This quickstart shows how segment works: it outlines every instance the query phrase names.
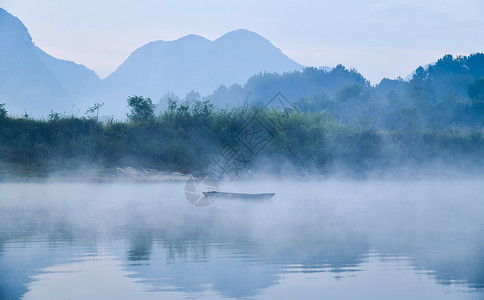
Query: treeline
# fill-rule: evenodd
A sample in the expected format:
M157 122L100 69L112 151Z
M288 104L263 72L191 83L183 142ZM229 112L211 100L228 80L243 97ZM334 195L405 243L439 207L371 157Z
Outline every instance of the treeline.
M384 79L378 84L374 86L355 70L339 65L330 71L314 68L306 68L305 70L282 74L265 73L251 77L245 85L220 86L213 94L203 97L195 92L189 93L184 99L191 100L195 99L209 100L218 108L241 106L247 103L259 104L268 102L277 92L281 92L294 102L302 111L318 112L327 111L348 126L357 126L361 123L368 123L380 129L394 130L409 122L423 130L432 129L444 130L450 127L483 127L484 121L484 54L478 53L472 55L454 57L448 54L427 67L418 67L409 81ZM167 94L160 100L160 106L164 108L168 98L177 99L174 94Z
M84 117L64 116L52 112L47 120L9 117L5 107L0 105L0 171L3 177L13 175L18 177L45 176L51 172L72 170L87 167L97 167L108 173L118 167L146 168L187 173L206 171L213 167L214 159L223 155L227 145L249 154L235 175L242 176L266 172L282 176L329 175L342 174L360 177L374 176L413 175L436 171L457 170L468 172L481 172L484 168L484 137L480 128L457 129L452 127L445 130L419 128L411 120L392 130L381 130L369 123L361 122L353 126L345 124L326 111L285 110L269 109L259 105L247 105L229 109L217 109L208 101L194 100L179 103L172 99L168 100L166 109L157 114L150 98L135 96L128 98L129 115L126 122L111 120L101 122L97 117L101 104L94 105ZM258 149L245 149L243 138L253 140L257 130L252 124L259 124L266 132L267 143L258 143Z

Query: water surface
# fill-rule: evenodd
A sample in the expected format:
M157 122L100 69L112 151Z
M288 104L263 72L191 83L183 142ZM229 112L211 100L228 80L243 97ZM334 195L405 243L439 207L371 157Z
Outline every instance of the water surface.
M276 197L269 203L255 204L219 199L211 206L204 208L193 207L185 200L182 183L0 183L0 299L230 299L484 299L484 181L468 181L362 182L278 182L225 184L220 188L231 191L276 192Z

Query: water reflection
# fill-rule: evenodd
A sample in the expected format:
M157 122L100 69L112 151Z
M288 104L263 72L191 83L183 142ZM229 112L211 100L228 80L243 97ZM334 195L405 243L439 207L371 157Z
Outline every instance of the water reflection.
M419 294L418 287L436 299L483 297L484 279L484 221L481 216L484 211L482 182L379 183L349 183L304 184L305 195L292 192L297 189L289 184L270 186L278 192L273 204L261 205L219 201L212 207L202 209L191 207L183 198L183 186L163 184L1 184L5 197L0 200L0 299L35 298L60 288L59 296L72 299L101 298L103 286L91 282L94 277L100 282L109 281L118 292L118 298L133 295L144 298L163 295L171 298L200 297L223 298L272 297L288 295L296 291L301 293L333 291L335 297L354 294L373 296L367 289L383 292L398 288L398 280L403 280L409 293ZM100 288L89 294L63 287L72 285L73 281ZM333 289L336 281L345 289ZM366 279L367 287L359 282Z

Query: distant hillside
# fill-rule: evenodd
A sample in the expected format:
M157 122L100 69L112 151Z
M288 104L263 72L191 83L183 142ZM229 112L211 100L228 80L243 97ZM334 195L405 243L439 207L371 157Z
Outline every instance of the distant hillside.
M296 71L282 74L268 73L253 76L243 85L220 86L215 92L204 97L195 94L189 95L188 100L196 99L209 100L218 107L224 108L253 103L263 104L268 103L276 93L281 92L301 111L327 112L347 125L393 129L407 127L415 129L426 128L441 129L451 127L462 127L482 126L484 122L484 54L477 53L466 56L458 56L446 55L434 63L416 69L410 81L385 79L374 87L358 72L339 65L329 71L319 68L306 68L302 71ZM163 102L167 102L168 96L180 102L181 100L167 94L159 106L163 108Z
M19 19L0 8L0 103L6 103L8 108L11 113L19 115L25 112L37 115L47 115L50 110L72 112L75 105L80 106L78 97L82 96L84 90L92 90L100 81L95 73L83 66L67 61L57 59L47 54L35 46L27 29Z
M306 68L301 71L288 72L283 74L269 73L260 74L250 77L243 86L235 84L228 87L224 85L221 86L211 94L203 98L209 100L217 106L221 107L242 105L245 101L259 103L265 103L271 99L277 92L281 92L287 97L294 100L315 95L326 94L330 96L334 96L340 88L349 85L358 85L365 89L370 89L370 83L359 73L355 70L350 70L341 65L339 65L332 69L328 68Z
M162 109L166 106L168 97L180 102L184 100L209 100L218 107L243 105L246 101L254 103L267 103L276 93L281 92L301 110L317 112L326 111L345 124L393 129L405 126L415 129L426 127L437 128L482 126L484 122L484 54L480 53L455 57L447 54L437 61L416 69L409 81L384 79L374 87L358 71L339 65L335 67L304 68L286 56L266 39L255 33L245 30L232 31L213 41L196 35L189 35L174 41L158 41L149 43L134 51L120 67L103 81L91 70L76 63L55 58L35 46L27 29L19 19L0 8L0 103L6 103L6 108L10 114L21 115L26 112L36 117L48 115L51 110L56 112L81 115L96 102L104 102L100 115L113 115L119 119L125 118L127 113L126 98L133 95L148 97Z
M35 116L48 115L51 110L63 113L83 114L88 106L96 102L104 102L103 112L120 117L125 116L126 108L125 99L131 95L143 95L157 101L168 91L182 97L193 90L205 95L212 93L220 85L244 84L250 76L261 73L284 73L304 68L286 56L266 39L255 33L242 29L227 33L214 41L195 35L189 35L174 41L158 41L149 43L134 51L122 65L103 81L90 69L70 61L55 58L35 46L27 29L19 19L0 8L0 87L0 104L5 102L9 112L18 115L26 112Z
M1 8L0 10L0 102L6 102L10 112L19 114L23 113L25 108L29 111L40 111L44 107L59 107L58 102L62 99L70 100L67 92L63 87L54 74L42 61L36 53L36 49L26 28L19 19L11 15Z
M158 99L166 92L173 92L181 97L193 90L205 95L210 93L223 84L245 83L250 76L263 72L275 72L280 73L297 70L304 68L286 56L266 39L255 33L245 30L236 30L212 41L196 35L189 35L174 41L158 41L147 44L134 51L124 63L112 74L104 80L105 94L111 96L122 99L129 95L137 94Z
M484 77L484 54L480 53L476 53L468 56L460 56L454 57L451 55L445 55L436 62L423 67L419 67L415 71L411 81L419 88L415 91L419 97L426 98L426 101L434 102L446 97L459 98L467 97L467 89L469 84L478 79Z
M58 59L46 53L38 47L36 47L37 54L44 64L51 70L62 85L69 93L75 101L82 101L82 97L91 96L99 91L101 81L95 72L82 65L77 64L71 61Z

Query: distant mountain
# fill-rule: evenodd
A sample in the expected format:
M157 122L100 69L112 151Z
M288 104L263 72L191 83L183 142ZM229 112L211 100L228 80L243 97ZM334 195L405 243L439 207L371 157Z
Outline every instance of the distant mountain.
M35 46L27 29L19 19L0 8L0 103L6 103L9 112L18 115L25 112L39 116L48 114L50 110L62 112L74 112L76 106L81 107L79 97L83 96L83 91L91 91L100 81L95 73L83 66L67 61L57 59L47 54Z
M26 28L19 19L11 15L4 10L0 8L0 102L6 102L8 111L19 114L23 113L25 108L29 111L35 111L40 110L44 107L58 107L57 102L61 99L69 99L69 95L58 80L54 74L42 61L36 53L36 49Z
M211 93L222 84L229 85L236 83L244 84L251 75L266 72L275 72L280 73L303 69L303 67L286 56L266 39L256 33L241 29L226 34L214 41L195 35L189 35L174 41L158 41L147 44L134 51L129 57L117 70L104 80L104 84L106 95L124 98L133 94L159 99L164 93L169 91L182 96L194 89L203 95Z
M51 70L62 85L73 98L73 100L82 100L82 98L98 93L101 84L101 80L94 71L89 69L83 65L77 64L71 61L58 59L46 53L36 46L36 53L44 64Z
M11 114L20 115L26 112L36 117L49 115L50 110L62 113L83 114L88 106L96 102L102 102L106 104L101 113L112 114L122 117L126 112L126 98L134 94L152 98L155 103L167 92L171 92L181 97L194 90L205 96L213 93L220 87L246 84L248 79L255 75L272 75L295 71L302 71L303 67L289 58L262 36L250 31L241 29L230 32L213 41L197 35L189 35L174 41L157 41L149 43L134 51L122 65L103 81L91 70L74 62L58 59L48 54L35 45L27 29L19 19L0 8L0 103L7 103L6 108ZM230 99L219 99L219 104L236 103ZM326 66L318 69L330 71Z

